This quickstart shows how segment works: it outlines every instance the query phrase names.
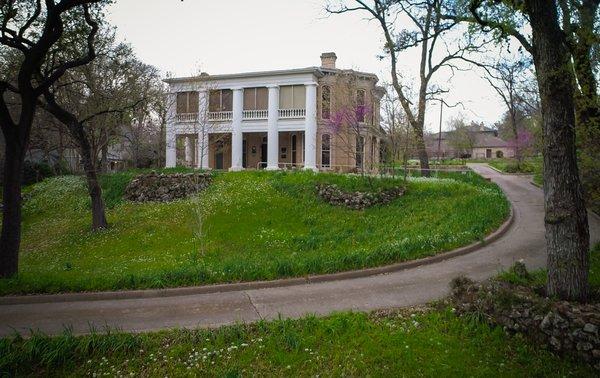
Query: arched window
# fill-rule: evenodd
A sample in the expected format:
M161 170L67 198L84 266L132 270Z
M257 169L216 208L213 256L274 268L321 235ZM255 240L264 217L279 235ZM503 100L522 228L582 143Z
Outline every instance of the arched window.
M324 168L329 168L331 165L331 138L329 134L324 134L322 135L321 154L321 167Z
M324 119L330 119L331 107L331 90L330 86L323 86L322 89L322 93L321 114L321 118Z

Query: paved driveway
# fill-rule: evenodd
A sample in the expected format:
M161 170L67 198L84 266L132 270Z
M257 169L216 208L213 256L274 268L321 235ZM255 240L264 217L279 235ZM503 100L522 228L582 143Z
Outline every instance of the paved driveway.
M320 283L304 284L282 287L214 293L145 298L0 305L0 336L35 329L51 334L60 333L65 326L70 326L75 333L87 333L91 327L99 329L105 326L136 332L175 327L212 327L239 322L248 322L279 317L298 317L308 314L326 314L336 311L352 310L365 311L389 307L398 307L422 304L446 295L448 291L448 284L453 277L463 274L477 280L489 278L521 258L531 268L539 268L545 265L542 191L530 184L530 177L502 175L484 165L474 163L471 168L500 185L514 205L515 221L505 235L492 243L472 253L433 264L387 274ZM593 215L590 219L590 229L593 241L600 241L600 221Z

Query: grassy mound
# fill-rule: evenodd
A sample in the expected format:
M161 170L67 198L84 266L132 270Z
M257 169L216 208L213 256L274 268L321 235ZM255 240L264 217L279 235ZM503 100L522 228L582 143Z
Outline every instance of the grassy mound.
M152 288L279 278L340 271L380 265L422 257L458 247L480 239L500 225L509 213L509 205L499 188L474 174L456 174L444 179L414 179L408 182L407 194L387 205L357 211L325 204L315 194L315 184L333 183L346 190L377 190L403 184L399 179L384 179L328 174L247 171L243 172L217 174L212 185L197 197L170 203L129 203L121 200L123 190L135 173L129 172L103 176L102 180L111 228L100 232L90 232L89 202L83 179L69 176L48 179L29 188L24 208L23 238L19 274L17 278L0 281L0 294Z

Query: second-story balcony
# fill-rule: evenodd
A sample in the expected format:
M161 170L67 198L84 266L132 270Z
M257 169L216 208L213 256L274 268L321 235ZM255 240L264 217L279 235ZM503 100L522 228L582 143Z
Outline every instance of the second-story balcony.
M231 111L218 111L214 112L209 112L208 115L208 121L231 121L233 117L233 112Z
M306 110L303 108L297 108L293 109L278 109L278 119L287 119L304 118L306 114ZM208 113L208 121L213 122L225 122L233 120L233 111L217 111ZM242 115L243 120L268 120L268 110L264 110L243 110ZM186 113L184 114L177 114L177 122L195 122L197 119L197 113Z
M306 114L306 109L302 108L292 108L290 109L279 109L279 114L278 114L280 119L304 118Z
M243 110L243 120L264 120L268 118L268 110L264 109L265 110Z
M197 121L198 119L198 113L180 113L176 114L176 121L180 123L192 123Z

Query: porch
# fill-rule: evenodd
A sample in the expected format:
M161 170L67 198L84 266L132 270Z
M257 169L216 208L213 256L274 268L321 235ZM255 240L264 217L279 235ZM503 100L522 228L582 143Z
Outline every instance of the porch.
M208 137L207 146L203 146L202 141L198 139L198 134L177 134L177 166L200 167L219 170L232 170L232 133L210 133ZM279 169L304 168L304 131L284 131L278 133L277 165ZM267 132L243 132L241 155L242 169L261 169L267 167L269 145Z

